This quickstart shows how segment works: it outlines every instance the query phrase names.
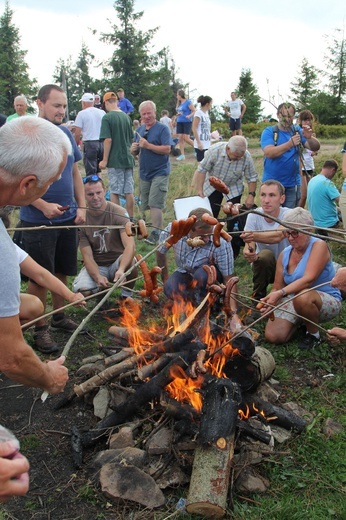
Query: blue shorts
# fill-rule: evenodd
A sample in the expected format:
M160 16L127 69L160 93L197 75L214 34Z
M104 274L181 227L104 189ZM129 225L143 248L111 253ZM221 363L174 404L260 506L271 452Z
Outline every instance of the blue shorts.
M176 133L179 134L183 134L190 135L192 126L192 122L177 122L177 126Z
M118 195L122 195L134 193L134 189L133 168L120 169L122 168L108 168L108 174L109 188L111 193Z

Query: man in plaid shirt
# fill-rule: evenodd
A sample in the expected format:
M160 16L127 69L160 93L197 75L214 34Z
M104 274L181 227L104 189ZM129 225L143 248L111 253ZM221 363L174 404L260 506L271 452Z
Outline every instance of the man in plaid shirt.
M232 248L230 243L221 238L220 241L220 247L216 247L213 242L213 226L205 223L201 218L204 213L211 213L204 208L198 208L191 211L189 216L195 215L197 218L196 222L187 236L181 238L173 247L174 255L177 268L169 277L168 268L168 264L166 255L169 249L164 243L159 248L156 253L158 265L163 269L162 274L162 278L164 282L164 292L167 297L172 300L180 297L186 301L190 301L197 305L200 303L207 293L207 272L201 267L204 265L215 265L217 272L217 280L226 284L229 278L233 276L234 266L234 261ZM205 244L197 247L191 247L188 243L188 238L200 237ZM171 223L160 234L159 243L165 242L170 235Z
M208 197L214 217L218 217L222 203L223 198L223 194L211 186L209 181L209 177L214 176L224 182L229 189L229 193L227 197L233 204L240 203L244 188L244 182L246 181L248 185L248 195L244 202L246 207L250 208L254 205L254 201L258 177L252 158L247 148L247 140L242 136L233 136L227 143L223 142L217 143L210 147L206 153L203 161L199 164L194 176L196 180L197 194L202 197ZM243 243L240 238L240 244L236 239L232 241L233 251L236 259L239 253L240 247ZM235 220L229 220L227 223L227 230L232 232Z

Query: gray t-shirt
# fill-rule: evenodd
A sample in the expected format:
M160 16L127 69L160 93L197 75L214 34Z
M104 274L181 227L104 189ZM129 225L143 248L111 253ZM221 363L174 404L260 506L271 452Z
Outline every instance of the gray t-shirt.
M280 224L274 221L267 222L264 217L252 213L248 215L244 229L244 231L253 231L253 232L266 230L273 231L278 228ZM272 244L262 243L256 242L256 253L259 253L262 249L267 249L271 250L274 254L276 260L283 249L289 245L288 239L284 238L278 243ZM280 207L279 214L277 218L281 220L285 217L283 216L288 212L290 208ZM256 211L264 213L262 208L257 208ZM264 238L265 236L264 232L263 234Z
M0 266L1 291L0 302L0 317L11 317L19 314L20 298L20 272L17 253L15 246L10 237L1 219L0 220L0 255L1 259Z

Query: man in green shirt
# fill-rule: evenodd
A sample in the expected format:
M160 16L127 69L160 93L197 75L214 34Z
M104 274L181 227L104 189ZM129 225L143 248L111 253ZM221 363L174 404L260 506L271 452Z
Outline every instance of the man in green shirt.
M103 97L106 113L102 120L100 134L100 139L104 141L104 147L103 160L98 164L101 170L107 167L108 171L108 177L111 201L120 205L120 196L124 194L126 201L126 208L130 218L134 217L134 185L133 174L134 158L130 152L130 148L133 140L133 132L130 118L118 108L118 97L116 93L112 92L106 92Z
M28 103L26 97L23 95L19 95L15 97L14 101L14 105L15 113L7 117L6 122L8 122L13 119L23 116L28 115L26 114L27 110L27 107Z

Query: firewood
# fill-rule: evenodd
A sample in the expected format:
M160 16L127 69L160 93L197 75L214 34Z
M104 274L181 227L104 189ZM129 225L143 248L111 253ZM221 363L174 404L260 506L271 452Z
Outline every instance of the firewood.
M158 399L163 388L169 384L174 377L171 372L173 367L178 366L183 368L187 368L189 363L193 361L193 356L196 356L196 352L188 351L175 358L158 374L146 383L138 388L135 394L128 397L125 403L113 408L113 412L99 422L94 430L87 432L82 435L82 442L84 447L92 446L94 444L107 433L107 429L121 424L136 413L142 409L144 404L154 399Z
M214 379L208 381L205 391L200 429L199 444L195 451L194 460L186 509L188 513L198 514L207 518L222 518L226 512L228 490L230 477L231 463L234 452L234 442L238 410L241 397L238 385L225 379Z
M263 412L265 417L272 423L287 429L288 430L294 430L300 433L304 431L306 427L306 421L294 413L271 403L262 400L250 394L245 397L242 402L242 407L245 405L249 406L250 410L255 406L258 410Z

